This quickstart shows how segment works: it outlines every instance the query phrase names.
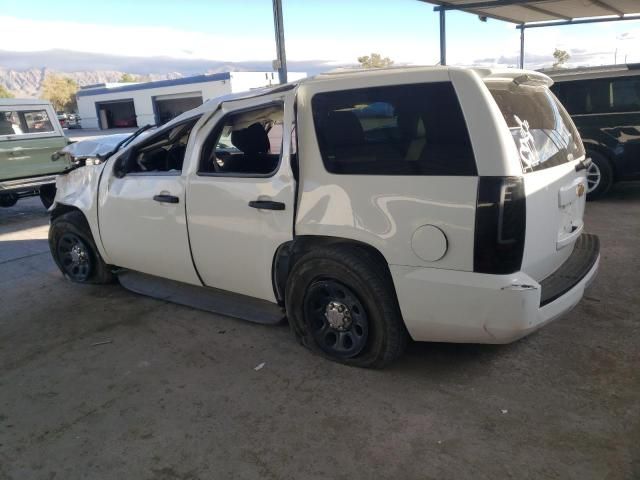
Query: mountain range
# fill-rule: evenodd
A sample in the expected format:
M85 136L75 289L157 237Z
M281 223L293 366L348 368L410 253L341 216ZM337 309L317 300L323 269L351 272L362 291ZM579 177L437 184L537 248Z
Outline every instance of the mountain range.
M6 88L17 97L28 98L38 96L43 80L48 73L62 74L73 79L81 86L99 83L118 82L125 72L139 77L143 80L157 80L172 79L201 74L216 73L227 71L272 71L271 61L226 62L201 59L179 59L168 57L133 57L88 53L60 49L36 52L20 52L0 50L0 84ZM288 70L293 71L301 71L312 75L341 66L321 61L312 60L288 62Z

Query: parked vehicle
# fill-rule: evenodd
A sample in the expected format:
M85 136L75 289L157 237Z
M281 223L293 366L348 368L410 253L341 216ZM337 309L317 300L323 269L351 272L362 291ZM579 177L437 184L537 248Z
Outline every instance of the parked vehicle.
M57 118L62 128L68 128L68 115L64 112L57 112Z
M122 285L140 293L264 323L281 321L285 313L296 337L309 348L339 362L362 367L382 367L400 355L409 337L419 341L508 343L526 335L575 307L598 269L599 239L583 232L587 166L583 146L569 116L549 90L550 78L537 72L432 67L320 75L297 83L214 99L143 136L138 132L102 158L107 160L60 175L49 236L52 255L65 276L76 283L106 283L117 274Z
M640 64L572 69L548 72L556 82L552 89L570 113L582 137L587 154L593 160L587 175L588 183L588 199L594 199L606 194L616 181L640 179Z
M0 207L11 207L21 198L39 195L45 208L52 205L55 194L55 175L65 170L69 165L66 161L52 162L52 156L68 143L54 111L50 103L42 100L0 99Z

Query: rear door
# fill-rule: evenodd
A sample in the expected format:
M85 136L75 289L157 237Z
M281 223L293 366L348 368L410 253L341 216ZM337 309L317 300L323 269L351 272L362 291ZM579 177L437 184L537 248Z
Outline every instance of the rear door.
M568 114L546 86L519 85L514 82L495 82L488 85L509 127L518 150L519 160L523 172L526 200L526 235L522 269L536 280L541 280L557 269L572 253L574 243L584 230L583 218L586 196L586 178L584 169L580 169L579 165L585 154L584 147L575 127Z
M47 105L28 105L24 106L0 106L0 180L26 178L58 173L66 168L62 160L54 163L51 159L52 154L62 149L67 143L56 117Z
M290 162L291 131L293 124L293 91L283 94L266 96L262 98L224 103L208 125L199 130L194 152L198 159L189 175L187 187L187 221L193 258L204 285L270 301L275 301L272 277L272 269L275 253L280 245L293 238L293 223L295 182Z

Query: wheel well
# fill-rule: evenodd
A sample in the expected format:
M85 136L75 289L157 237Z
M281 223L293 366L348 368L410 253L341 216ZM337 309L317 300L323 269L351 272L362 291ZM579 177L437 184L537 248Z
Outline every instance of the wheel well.
M617 167L611 156L611 153L606 149L598 145L592 144L585 144L586 156L588 157L590 151L597 153L603 156L608 162L611 167L613 174L613 180L616 181L618 180L618 176Z
M315 248L328 246L341 247L358 247L368 252L372 259L391 277L388 263L382 253L374 247L366 243L350 239L340 237L320 236L298 236L294 240L281 244L274 256L272 271L272 278L275 296L279 304L284 305L286 283L290 272L297 261L304 255Z
M51 212L51 222L57 218L62 215L72 211L77 211L85 215L79 208L71 206L64 204L57 203L55 207Z

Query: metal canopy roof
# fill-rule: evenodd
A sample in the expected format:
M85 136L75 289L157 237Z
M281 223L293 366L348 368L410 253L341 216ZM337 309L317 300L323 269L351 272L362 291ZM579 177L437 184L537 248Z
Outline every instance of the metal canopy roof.
M567 21L589 17L597 17L612 16L621 17L628 15L640 13L640 2L636 0L486 0L482 1L476 0L420 0L441 6L436 10L459 10L485 17L505 21L522 25L537 22Z
M440 65L446 65L446 31L445 12L455 10L477 15L484 20L490 18L517 24L517 28L521 30L520 37L520 68L524 68L524 35L525 29L542 27L631 20L640 20L640 0L419 0L424 3L437 4L434 10L439 12L440 20Z

